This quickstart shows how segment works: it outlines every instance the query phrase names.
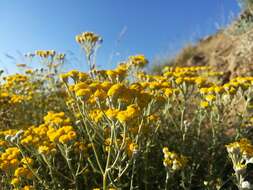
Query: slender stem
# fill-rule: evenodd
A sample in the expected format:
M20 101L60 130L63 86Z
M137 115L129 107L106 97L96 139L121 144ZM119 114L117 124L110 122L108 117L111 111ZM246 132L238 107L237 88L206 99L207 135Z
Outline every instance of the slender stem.
M134 173L136 160L135 157L133 162L132 169L131 180L130 185L130 190L133 190L134 188L133 184L134 182Z
M107 190L107 171L105 171L103 175L103 190Z
M169 190L169 173L170 172L166 171L166 177L165 186L165 190Z
M93 138L92 138L88 129L86 125L84 125L85 127L86 132L91 143L92 147L97 163L102 174L104 173L102 166L99 160L99 159L94 143ZM77 104L78 108L81 115L84 123L85 123L85 116L84 116L82 111L78 103Z
M110 163L111 155L111 149L113 136L114 132L112 131L114 131L114 127L112 127L111 130L111 135L110 139L111 141L109 146L109 150L106 163L105 171L103 177L103 190L106 190L107 186L107 175L109 171L108 168Z

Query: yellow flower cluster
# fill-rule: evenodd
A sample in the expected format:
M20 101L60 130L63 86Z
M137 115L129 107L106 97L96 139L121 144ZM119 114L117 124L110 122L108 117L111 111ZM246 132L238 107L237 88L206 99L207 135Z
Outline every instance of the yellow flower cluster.
M0 136L0 151L2 148L6 151L0 153L0 171L8 173L12 178L10 184L16 188L23 189L33 189L33 187L28 185L22 187L22 184L24 184L24 180L31 180L33 177L32 167L39 167L33 162L35 162L32 158L28 156L24 156L24 153L21 154L20 147L11 147L9 143L5 140L1 140L1 136L11 140L14 136L19 139L17 142L28 150L33 154L38 155L38 153L44 155L56 156L58 149L57 145L62 144L66 144L73 141L74 148L76 153L82 152L87 156L88 147L85 143L77 141L77 136L76 132L73 127L69 125L70 123L69 118L66 118L64 112L55 113L50 111L44 118L44 123L38 126L39 127L33 126L29 127L23 131L18 135L17 134L17 130L11 130L1 131Z
M248 90L251 85L252 87L253 81L253 77L239 77L231 80L227 83L221 86L217 85L214 84L209 87L201 88L200 89L200 93L203 94L219 94L226 93L234 95L232 94L234 94L240 89L244 91Z
M44 154L55 153L56 149L55 150L55 145L51 142L50 141L47 135L48 128L49 127L44 124L41 124L41 125L37 127L35 126L30 127L26 130L25 131L22 137L20 142L23 146L27 146L32 147L38 150L38 152Z
M44 118L44 123L37 127L35 126L30 127L27 129L25 131L20 142L21 142L22 145L27 146L31 146L37 149L39 153L44 154L53 154L57 151L55 142L56 143L61 142L59 143L66 144L75 139L77 135L75 131L71 125L70 127L70 119L65 117L65 116L64 112L55 113L53 112L48 112L48 113Z
M10 184L14 186L14 187L18 186L21 182L21 179L28 179L28 180L33 178L33 175L30 169L28 169L28 166L30 166L33 164L33 160L31 158L27 157L25 157L20 160L21 156L20 151L18 148L14 147L9 147L4 152L0 154L0 160L1 164L0 165L0 169L5 172L9 175L13 177ZM25 186L24 189L33 189L33 188L29 186Z
M25 186L20 189L23 190L35 190L35 188L33 186L29 185L25 185ZM15 188L14 190L16 190Z
M107 95L112 97L119 98L119 96L124 94L124 92L127 92L127 89L125 85L121 83L117 83L119 84L115 84L108 90Z
M32 172L27 168L25 167L19 167L15 170L14 175L16 178L24 178L31 179L33 176Z
M99 41L101 37L97 35L92 32L84 32L76 36L76 40L79 44L88 43L86 42L91 43L95 44L98 40Z
M90 147L90 145L86 143L82 142L80 142L76 141L74 145L74 148L75 152L80 153L78 152L84 153L84 155L88 157L88 151Z
M240 154L246 157L246 158L250 158L253 157L253 146L250 142L249 140L244 138L239 141L231 143L227 145L226 146L228 153L233 154Z
M7 82L3 84L2 88L12 88L16 86L17 85L22 85L29 86L29 83L27 83L28 79L28 77L24 75L18 74L14 74L16 75L12 75L5 77L4 76L4 80Z
M220 100L223 97L236 95L235 94L239 91L243 93L249 90L253 83L253 77L238 77L231 80L223 85L219 85L210 83L205 87L203 87L199 88L199 92L203 99L200 104L200 107L205 108L212 103L219 97Z
M129 176L133 176L134 186L142 188L143 183L153 188L164 179L159 175L157 179L154 172L164 173L161 167L162 160L168 174L181 170L183 174L189 169L195 170L195 167L186 167L189 163L189 158L172 151L165 146L161 155L157 147L173 144L174 148L183 147L184 154L189 156L193 162L199 159L199 171L205 171L206 158L213 157L214 163L208 163L208 168L217 168L227 160L220 156L220 145L237 136L245 135L245 129L234 130L234 126L238 127L245 124L245 120L252 117L252 113L245 108L252 102L253 77L237 77L224 84L222 72L212 71L210 67L204 66L182 67L165 67L162 73L158 75L146 73L142 68L148 64L147 58L143 55L131 56L114 69L106 70L97 70L94 63L95 53L102 39L97 35L91 32L85 32L76 36L76 40L86 52L87 61L90 66L90 71L86 73L74 70L61 74L58 80L58 66L62 64L65 58L65 54L59 54L52 50L38 50L32 57L36 55L49 66L44 70L26 70L24 74L17 74L4 77L0 86L0 174L0 182L10 189L74 189L80 184L84 184L84 189L90 189L94 187L104 185L103 189L109 189L112 184L116 187L131 187L126 182ZM248 164L253 162L253 147L247 138L226 146L236 174L244 176ZM175 183L175 187L190 175L184 175L167 175ZM212 151L218 149L217 154L220 160L216 163ZM204 158L198 158L192 153L198 149ZM135 180L136 174L145 176L143 180ZM206 174L200 177L203 181L210 177ZM230 108L238 106L240 113ZM19 69L29 68L20 63ZM142 175L138 168L144 168ZM154 183L150 181L152 177L156 178ZM207 152L211 144L214 148ZM214 179L206 184L214 184Z
M135 154L138 152L138 148L139 148L138 144L133 142L130 137L127 137L125 140L124 146L124 150L128 157L130 158ZM105 148L105 149L108 153L110 147L113 148L110 146L113 146L113 140L111 138L107 138L107 140L106 138L104 142ZM117 139L117 142L119 146L121 146L123 142L122 139Z
M48 111L54 108L59 109L56 106L59 100L60 95L64 91L59 91L54 94L52 93L46 95L44 91L47 87L43 85L48 82L40 76L33 76L38 74L35 73L27 75L23 74L16 74L3 77L2 83L0 85L0 99L1 105L0 112L4 114L4 118L0 122L0 127L5 127L7 126L11 128L15 126L23 127L35 124L33 119L37 120L42 117L41 113L33 111L39 109L43 110ZM20 111L21 107L25 107L26 112L26 116L24 118L24 112Z
M5 150L5 152L0 154L1 158L0 156L0 166L1 170L8 171L15 169L19 164L20 162L19 163L20 150L18 148L14 147L10 147Z
M69 78L71 78L75 81L79 81L81 82L85 81L89 79L89 75L87 73L76 71L78 70L72 70L66 73L60 74L60 76L59 76L63 82L68 82Z
M54 50L39 50L35 51L35 54L40 57L43 58L53 57L56 53Z
M120 82L122 81L127 77L128 73L129 65L125 63L123 63L119 65L114 69L112 70L95 70L95 73L97 77L101 80L109 80L111 82Z
M50 126L55 126L68 125L70 124L70 120L68 117L67 119L64 112L61 112L57 113L49 111L45 117L44 116L44 120L45 124L48 124Z
M248 174L247 173L247 166L250 162L252 165L253 161L253 146L249 140L244 138L236 142L231 143L227 145L226 144L227 151L231 160L232 160L233 165L233 169L234 169L237 182L239 187L241 187L244 185L242 184L248 183L249 187L250 186L252 185L247 181L245 179Z
M133 56L130 56L129 59L129 64L135 66L135 67L139 67L141 68L148 64L148 60L146 59L144 55L137 55Z
M164 74L166 72L173 72L171 71L178 72L186 72L191 73L204 71L208 71L212 68L208 66L197 66L185 67L181 66L183 67L177 67L165 66L163 69Z
M1 160L0 169L3 171L7 173L9 173L9 175L13 176L11 183L14 187L15 186L19 185L20 181L21 178L26 179L32 179L33 177L33 175L30 169L28 169L28 166L31 166L33 162L34 161L30 158L29 157L25 157L20 160L21 155L19 149L15 147L10 147L5 150L5 152L1 153L0 156L0 162Z
M187 163L187 158L185 156L179 155L177 153L170 151L169 150L167 147L164 147L163 150L164 158L163 163L166 168L172 171L175 171L183 169L186 165Z
M50 141L55 142L59 142L63 144L67 144L69 142L73 140L75 140L77 135L72 126L64 126L58 129L56 129L52 127L50 127L47 133L48 137L49 137Z
M6 137L4 136L10 135L10 136L14 135L19 131L16 129L7 129L9 130L4 130L0 131L0 136L2 137Z
M139 147L138 144L131 142L131 140L128 140L127 147L127 153L129 157L131 157L135 154L137 153Z
M137 105L133 104L134 105L129 105L126 110L125 110L118 112L117 116L116 117L119 121L123 123L127 122L131 120L133 120L140 115L140 109Z

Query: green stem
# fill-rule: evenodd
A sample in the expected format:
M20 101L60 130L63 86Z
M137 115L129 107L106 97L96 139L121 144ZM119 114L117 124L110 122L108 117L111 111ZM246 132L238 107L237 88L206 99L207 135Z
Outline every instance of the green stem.
M107 190L107 171L105 171L105 173L103 175L103 190Z

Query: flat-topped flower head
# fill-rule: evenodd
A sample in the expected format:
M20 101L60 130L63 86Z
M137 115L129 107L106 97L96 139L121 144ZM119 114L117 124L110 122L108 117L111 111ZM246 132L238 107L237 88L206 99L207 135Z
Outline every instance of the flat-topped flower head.
M245 178L245 177L247 174L247 166L250 162L251 165L253 162L253 146L249 140L245 138L244 138L237 141L226 145L227 151L232 162L234 171L235 171L236 176L238 183L238 184L241 188L243 186L243 182L241 179Z
M102 38L98 35L92 32L84 32L76 36L76 41L80 44L89 43L96 44L98 42L102 43L100 42L102 42Z
M35 55L36 55L42 58L54 57L56 53L55 50L37 50L36 52L35 50Z
M171 171L171 172L175 172L175 171L183 169L186 166L187 162L187 158L185 156L181 155L178 154L169 150L168 147L164 147L162 151L163 151L164 157L163 163L165 167Z
M134 55L136 56L131 56L129 57L129 61L130 65L137 67L140 67L141 68L148 64L148 60L146 59L144 55Z
M98 35L92 32L84 32L76 36L76 40L81 46L85 51L85 52L88 57L92 55L102 42L103 40L101 39L103 38Z

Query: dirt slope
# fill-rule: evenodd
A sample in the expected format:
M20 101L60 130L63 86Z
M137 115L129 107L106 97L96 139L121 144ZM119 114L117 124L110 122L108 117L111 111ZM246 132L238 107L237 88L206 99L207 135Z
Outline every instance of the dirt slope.
M253 75L253 27L247 25L248 28L241 30L241 23L243 22L247 24L245 21L245 13L243 13L227 28L217 32L216 34L212 35L201 40L195 45L184 48L171 62L175 65L185 66L202 65L208 65L214 67L216 70L223 71L230 77L242 76L246 76ZM253 25L253 15L251 15L250 19L251 24ZM249 19L248 16L246 19ZM248 22L250 20L246 20Z

